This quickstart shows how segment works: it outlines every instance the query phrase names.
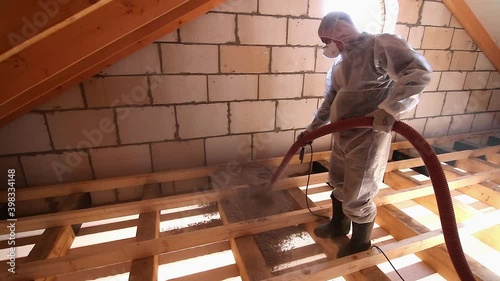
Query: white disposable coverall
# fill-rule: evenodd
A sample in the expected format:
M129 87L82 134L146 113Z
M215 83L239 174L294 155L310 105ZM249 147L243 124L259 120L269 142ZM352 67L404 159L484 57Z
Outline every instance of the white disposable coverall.
M331 67L326 77L326 90L323 101L307 131L312 131L327 123L350 118L371 115L378 109L383 109L398 120L402 114L413 109L418 102L419 95L430 81L431 68L423 57L412 49L405 41L396 36L388 34L372 35L362 32L358 38L346 45L341 53L342 59ZM344 213L354 222L361 224L373 221L376 215L376 207L372 199L378 192L385 170L390 150L391 134L382 132L376 133L371 129L354 129L333 134L334 141L330 159L329 182L334 188L332 196L343 202Z

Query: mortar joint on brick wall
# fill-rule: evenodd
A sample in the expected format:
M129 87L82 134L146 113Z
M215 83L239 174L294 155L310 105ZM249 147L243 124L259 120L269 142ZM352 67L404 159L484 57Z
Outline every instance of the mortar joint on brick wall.
M147 90L147 94L149 98L150 104L153 105L154 103L154 99L152 93L152 91L150 75L148 75L147 78L147 85L148 89Z
M121 145L121 140L119 130L118 119L116 109L117 108L113 108L113 116L114 120L113 120L115 127L116 136L117 144L120 145Z
M83 83L81 83L78 85L80 89L80 92L84 106L84 108L88 108L88 103L85 92L85 87L84 89Z
M235 20L235 31L234 29L235 35L235 44L240 45L241 43L238 33L239 31L238 19L239 15L237 14L236 13Z
M55 146L53 140L50 130L49 125L46 114L45 113L41 113L43 116L44 120L44 124L46 128L49 139L49 142L52 150L55 150Z
M178 140L182 139L180 137L179 131L180 127L178 120L177 113L177 108L178 107L174 106L174 110L175 124L175 128L174 139Z
M24 180L24 182L27 186L27 178L26 174L24 170L24 168L20 159L20 156L16 156L16 159L18 163L18 165L20 168L22 176Z
M227 112L228 128L228 135L231 134L231 115L230 104L231 103L227 102Z

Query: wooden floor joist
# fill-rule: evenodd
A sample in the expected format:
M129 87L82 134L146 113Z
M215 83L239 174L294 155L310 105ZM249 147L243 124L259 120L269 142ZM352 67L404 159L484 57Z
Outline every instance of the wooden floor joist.
M8 275L5 265L1 265L0 280L46 279L55 280L86 280L130 272L130 280L155 280L162 265L224 251L232 251L235 262L175 278L171 280L217 280L239 276L243 280L324 280L342 276L349 281L372 280L391 280L377 265L387 260L375 249L340 259L335 259L338 246L330 240L315 237L314 229L320 221L306 209L304 187L308 177L299 175L283 179L274 187L274 191L285 190L294 199L297 210L260 218L238 222L228 221L218 200L250 186L236 186L221 193L211 190L167 197L146 196L140 201L116 204L21 218L17 220L18 231L45 229L47 233L63 229L72 229L71 225L129 215L139 216L128 220L81 228L77 237L137 226L136 237L70 249L70 241L62 248L65 252L47 259L40 249L56 249L59 242L49 243L45 234L16 240L21 244L36 244L29 257L19 259L15 276ZM391 259L413 253L433 271L450 281L457 277L446 250L440 230L433 190L428 178L411 169L422 165L422 158L389 162L385 176L387 187L382 189L374 200L378 206L377 225L395 239L381 243L381 247ZM453 151L437 156L443 162L453 160L456 166L442 164L452 194L462 196L453 199L462 237L475 245L498 251L500 244L496 236L500 235L499 188L495 181L500 178L500 167L496 161L500 146L494 146L462 151ZM23 192L21 196L24 200L57 194L70 195L75 198L104 186L109 190L150 183L209 176L219 167L213 166L81 183L35 188L35 195ZM274 271L269 268L275 265L268 263L252 235L296 225L301 225L314 240L313 244L287 250L289 255L283 261L293 262L319 254L323 257ZM323 172L311 175L308 201L312 210L323 215L331 215L331 203L327 195L331 189L325 185L327 174ZM217 211L216 205L223 224L202 229L186 227L179 231L160 231L159 226L174 220L203 216ZM489 267L466 253L470 265L477 280L495 280L498 269ZM427 209L428 216L410 218L405 206L416 206ZM457 136L431 140L447 147L446 141L456 141ZM257 161L270 166L277 166L282 158ZM314 154L314 160L321 161L328 159L329 152ZM392 144L393 148L408 149L406 142ZM294 157L291 169L298 172L299 159ZM5 221L0 223L0 232L5 234ZM476 135L484 137L497 132L488 132ZM159 211L167 209L169 213L160 215ZM4 248L9 246L2 241L0 245ZM464 195L471 200L462 201ZM484 155L486 160L476 158Z

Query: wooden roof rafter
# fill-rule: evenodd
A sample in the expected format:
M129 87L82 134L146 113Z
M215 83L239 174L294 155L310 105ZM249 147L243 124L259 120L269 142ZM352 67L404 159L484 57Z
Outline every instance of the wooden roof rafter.
M164 35L177 29L186 23L211 10L224 0L171 0L167 1L147 0L131 0L127 1L115 0L101 0L89 6L65 20L51 27L0 55L0 76L3 81L8 81L0 94L0 127L62 92L70 87L87 79L101 70L145 46ZM152 71L158 66L151 66Z

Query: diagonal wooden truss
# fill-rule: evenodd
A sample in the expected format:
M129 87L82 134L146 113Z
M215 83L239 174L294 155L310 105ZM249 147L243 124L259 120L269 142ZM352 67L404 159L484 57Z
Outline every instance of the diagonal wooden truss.
M200 204L215 203L246 186L236 186L220 192L209 189L186 194L161 197L155 189L145 187L143 200L75 210L63 209L59 212L20 218L16 224L17 232L44 230L43 234L17 239L16 246L36 244L27 257L17 259L16 275L9 274L6 264L1 264L0 280L86 280L129 272L129 280L156 280L159 266L207 254L231 250L236 263L174 279L176 280L219 280L239 276L244 280L326 280L341 276L348 280L391 280L376 265L386 261L383 255L374 249L340 259L334 259L338 246L331 241L315 237L313 231L319 222L306 208L303 187L308 179L305 175L284 177L273 189L285 191L296 201L297 210L252 220L229 223L225 217L225 210L217 203L222 225L195 230L187 228L181 231L160 231L160 223L204 213L204 208L163 214L158 211ZM384 182L388 187L381 190L375 200L378 207L377 224L396 240L380 247L391 259L411 254L418 256L428 267L448 280L457 280L456 275L445 247L441 230L428 227L437 223L437 207L429 180L410 168L422 166L422 159L416 157L388 163ZM499 190L500 176L500 145L452 152L437 155L442 162L454 161L454 166L442 163L452 193L467 195L489 208L477 209L457 199L453 199L460 232L468 243L482 243L498 252L500 248ZM155 183L206 177L221 167L212 166L77 183L17 190L16 200L31 200L69 194L68 201L77 201L84 193ZM276 273L271 271L254 238L256 234L297 225L301 226L311 236L320 252L308 252L304 249L295 249L295 255L322 254L325 258ZM70 249L75 237L137 226L136 237ZM325 184L327 173L312 174L310 181L309 204L314 212L326 215L331 213L329 200L311 201L311 197L331 190ZM493 280L498 278L493 269L485 266L469 255L466 249L470 265L477 280ZM490 131L476 134L448 137L428 140L435 145L442 146L457 140L474 138L484 139L500 132ZM402 207L406 205L423 207L433 215L429 225L409 216ZM76 235L72 226L88 222L137 214L139 218L78 229ZM396 142L391 149L413 154L408 142ZM314 153L314 160L324 163L329 157L329 152ZM259 161L274 167L280 163L281 157ZM0 234L7 234L8 221L0 221ZM302 165L297 157L291 161L292 167ZM8 248L6 241L0 241L0 248Z

